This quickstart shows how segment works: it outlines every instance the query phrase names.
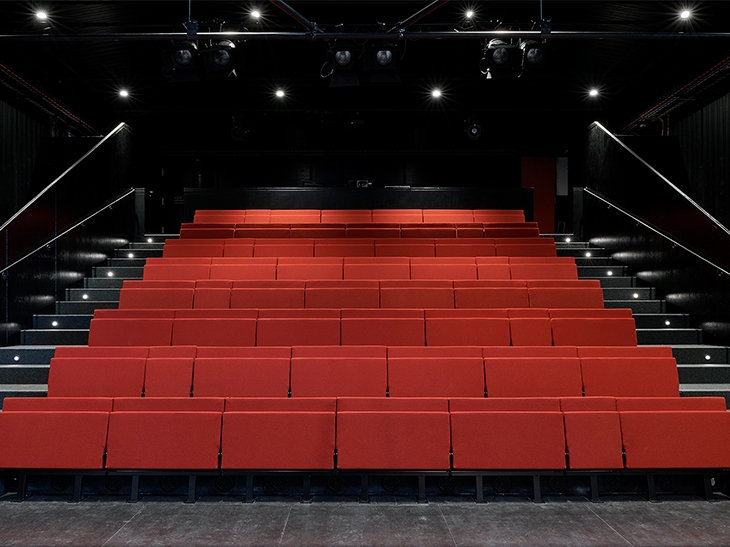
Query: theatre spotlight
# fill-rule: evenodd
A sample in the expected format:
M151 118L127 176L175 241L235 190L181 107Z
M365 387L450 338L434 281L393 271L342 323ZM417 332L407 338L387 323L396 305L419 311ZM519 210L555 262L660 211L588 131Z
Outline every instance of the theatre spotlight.
M356 63L359 53L352 45L333 45L328 52L328 61L332 68L330 83L330 87L336 87L359 86L360 82L356 70Z
M364 70L370 74L369 82L373 83L396 83L401 81L397 69L398 55L397 46L394 44L376 44L369 49L364 57Z
M522 51L522 70L521 77L528 77L543 76L547 67L547 53L545 44L532 40L525 40L519 46Z
M185 41L174 44L170 49L163 51L163 72L166 77L169 77L171 82L177 82L198 81L200 77L197 60L198 56L197 45L191 41Z
M470 123L466 129L467 134L470 140L474 141L479 139L482 133L481 125L474 123Z
M235 44L229 40L223 40L206 48L201 51L200 56L203 62L203 67L207 78L214 79L224 79L233 76L237 76L236 71L236 67L237 53Z
M484 49L484 55L483 62L486 62L487 68L487 79L510 78L517 77L521 61L521 52L518 46L507 42L501 39L492 39Z

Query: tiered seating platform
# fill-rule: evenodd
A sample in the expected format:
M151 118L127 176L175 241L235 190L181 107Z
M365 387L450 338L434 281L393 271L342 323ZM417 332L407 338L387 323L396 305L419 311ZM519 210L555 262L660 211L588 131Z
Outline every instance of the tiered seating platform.
M526 225L520 212L452 211L256 211L199 212L194 223L183 228L180 241L167 243L163 258L148 260L142 281L125 281L118 310L96 310L87 347L58 347L50 369L46 399L6 399L0 418L0 468L18 475L23 498L30 476L60 473L74 477L74 498L82 497L82 481L99 477L128 479L130 498L138 499L141 478L157 475L187 477L189 502L196 498L198 478L218 480L246 477L245 498L251 501L255 476L299 476L303 499L309 499L312 476L335 482L358 476L361 499L368 499L368 479L376 475L417 477L419 501L426 500L426 478L472 480L474 499L484 500L484 476L528 478L534 499L542 498L542 477L584 481L592 499L599 499L598 477L645 476L647 497L655 497L654 476L669 474L695 476L709 498L714 476L725 476L730 468L730 418L723 398L680 398L676 363L668 347L638 347L631 310L605 309L598 282L578 280L573 258L556 257L553 241L533 236L516 241L486 234L490 223ZM475 225L467 237L460 237L460 226ZM372 235L379 229L392 230L383 238Z

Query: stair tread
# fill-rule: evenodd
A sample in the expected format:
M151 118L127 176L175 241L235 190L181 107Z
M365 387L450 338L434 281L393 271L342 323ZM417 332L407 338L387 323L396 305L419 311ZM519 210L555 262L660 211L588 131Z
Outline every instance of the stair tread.
M705 383L701 384L680 384L680 391L730 391L730 384L717 384Z
M0 392L6 391L17 392L47 392L47 384L0 384Z

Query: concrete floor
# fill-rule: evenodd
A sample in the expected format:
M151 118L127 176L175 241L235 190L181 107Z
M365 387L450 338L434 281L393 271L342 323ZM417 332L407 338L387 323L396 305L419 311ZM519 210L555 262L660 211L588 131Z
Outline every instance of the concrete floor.
M78 503L34 499L21 503L0 497L0 542L1 546L72 546L76 547L151 546L398 546L602 546L670 547L689 546L730 546L730 500L720 496L713 502L686 498L665 499L660 504L626 499L594 504L581 498L549 498L546 503L536 504L525 498L506 498L478 505L470 502L434 502L420 505L408 500L376 500L366 505L355 501L317 501L307 504L277 499L246 504L230 499L203 498L194 504L184 504L177 498L155 498L133 503L109 499L88 499Z

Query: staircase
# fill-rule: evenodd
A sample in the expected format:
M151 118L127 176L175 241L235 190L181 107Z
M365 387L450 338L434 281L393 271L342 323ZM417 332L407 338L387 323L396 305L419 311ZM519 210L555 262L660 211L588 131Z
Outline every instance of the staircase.
M583 242L572 241L572 236L564 234L544 234L555 238L558 255L575 257L580 279L599 279L603 290L606 307L631 308L636 322L638 343L642 345L671 345L678 365L681 394L685 396L725 396L730 409L730 348L702 344L702 331L692 326L688 315L670 309L666 302L658 297L656 289L645 285L628 271L628 267L611 258L606 250ZM131 243L128 247L119 249L102 265L93 267L92 276L84 279L82 288L70 288L66 290L66 300L57 302L55 315L34 315L33 328L21 332L21 345L0 348L0 409L3 397L31 396L44 396L47 389L49 364L57 345L87 345L89 324L96 308L117 308L120 290L124 279L141 279L146 257L162 255L165 236L149 236L154 242Z
M93 267L91 277L84 278L83 287L66 289L65 300L56 302L55 314L34 315L32 329L21 331L21 342L19 346L0 347L0 408L5 397L33 396L46 396L50 360L57 345L87 345L89 327L95 308L118 308L119 294L124 279L141 279L146 257L162 256L162 250L166 236L151 235L143 242L130 243L127 247L115 250L113 258L109 258L101 265Z

